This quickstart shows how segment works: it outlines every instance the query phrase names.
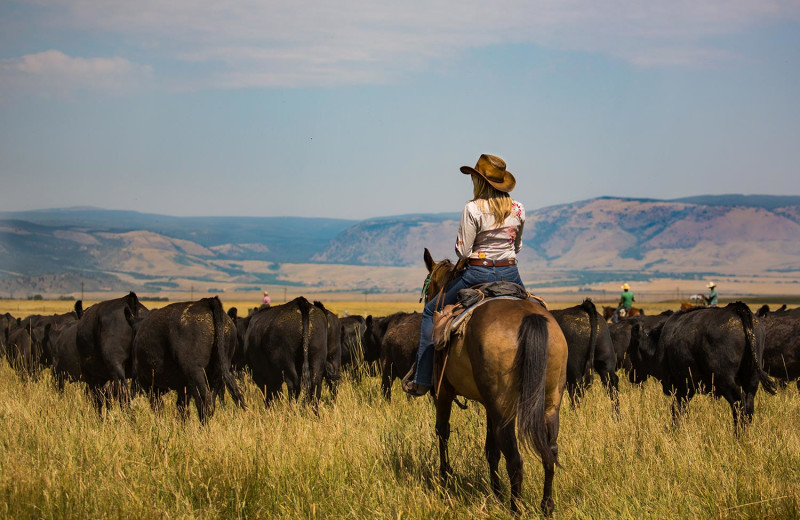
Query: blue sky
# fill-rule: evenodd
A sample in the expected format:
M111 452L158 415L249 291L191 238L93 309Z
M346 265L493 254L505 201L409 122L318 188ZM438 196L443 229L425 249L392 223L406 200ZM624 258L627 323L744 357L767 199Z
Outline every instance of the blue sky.
M355 219L420 212L457 212L471 195L471 183L457 168L475 163L481 152L502 156L519 181L513 195L530 209L606 195L667 199L700 194L800 194L800 2L776 0L675 1L591 0L540 1L254 1L227 0L104 2L89 0L0 1L0 210L87 206L177 215L305 216Z

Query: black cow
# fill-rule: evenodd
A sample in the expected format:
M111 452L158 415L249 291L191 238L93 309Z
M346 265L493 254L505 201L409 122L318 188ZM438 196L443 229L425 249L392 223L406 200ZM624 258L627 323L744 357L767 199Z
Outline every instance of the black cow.
M4 314L0 315L0 357L5 356L6 344L11 331L22 321L14 317L9 312Z
M316 410L321 394L321 386L327 359L327 320L324 312L312 305L308 300L301 296L287 303L262 309L252 315L245 337L245 357L255 383L264 394L267 406L281 391L282 383L286 383L290 398L295 399L300 395L302 386L306 386L308 400L312 401Z
M124 311L126 307L134 317L149 311L140 303L135 293L131 292L123 297L101 302L92 306L84 312L78 324L76 334L76 342L80 360L81 375L86 383L98 411L102 411L104 406L110 407L112 397L124 405L130 400L130 394L126 380L132 375L131 348L133 333ZM110 382L110 394L104 392L104 386Z
M769 375L779 380L783 384L797 380L797 387L800 392L800 339L800 309L794 309L790 311L781 311L769 312L761 318L765 328L764 369Z
M238 311L236 307L232 307L227 311L228 316L232 319L235 325L237 342L235 351L231 362L231 366L234 371L239 372L243 371L246 367L244 348L245 344L244 339L252 314L245 317L238 316Z
M342 368L348 368L352 367L357 375L360 369L365 362L364 344L367 327L365 318L358 315L351 315L340 318L342 329Z
M187 394L194 400L201 423L205 423L213 415L216 395L223 395L226 386L237 405L244 407L244 398L231 372L231 362L236 346L236 329L232 319L224 313L220 300L217 296L190 302L178 302L150 312L142 319L137 319L129 308L124 309L125 315L134 331L132 352L134 375L139 384L149 393L152 409L159 410L161 395L170 389L178 392L177 407L182 417L186 417Z
M82 380L81 373L80 358L77 347L77 332L78 320L58 325L47 324L45 328L43 350L50 361L54 380L58 390L63 392L66 381L76 382Z
M771 312L776 313L780 313L787 312L787 304L782 304L779 308L772 312L768 304L764 304L756 311L756 316L761 317L765 316ZM797 309L792 309L795 310Z
M366 321L367 328L365 350L365 356L374 356L374 352L378 349L381 372L381 384L383 395L390 400L392 383L395 378L402 379L411 368L415 361L418 348L422 319L422 313L413 313L399 312L382 318L376 318L368 317Z
M38 373L41 368L51 364L49 353L44 347L45 331L46 326L58 326L78 320L82 315L83 310L82 305L82 300L75 301L74 310L63 314L45 315L32 315L27 317L19 322L18 328L22 328L27 329L31 339L31 343L36 349L35 355L31 361L32 365L27 366L30 373Z
M754 398L760 382L767 392L775 394L775 386L761 366L764 347L764 327L743 302L734 302L723 308L698 308L676 313L648 331L643 329L641 321L633 325L628 353L632 363L631 382L640 384L650 375L660 379L665 394L673 396L673 417L676 422L686 405L696 392L711 392L715 396L725 398L731 406L735 432L751 421L754 410Z
M567 341L568 347L567 376L567 389L573 406L577 404L582 397L585 389L592 384L594 359L597 341L597 314L594 304L587 298L581 305L558 310L552 310L551 313L558 323Z
M9 334L6 343L6 358L9 364L18 374L24 380L37 376L41 363L42 351L40 343L32 332L30 327L19 326L13 329Z
M76 321L82 315L82 303L79 299L74 306L74 311L63 314L49 315L31 315L20 321L18 325L8 335L8 360L23 378L37 377L42 368L52 364L52 359L45 340L46 331L49 326L60 326Z
M334 401L337 395L342 362L342 329L340 321L336 314L326 309L322 303L318 301L314 301L314 306L318 308L324 312L327 320L327 353L324 378L328 386Z
M639 316L613 323L608 324L608 329L616 356L617 361L616 366L616 370L624 369L627 374L631 369L631 363L627 355L627 351L630 343L631 329L635 323L641 323L644 328L648 330L653 327L664 321L673 314L673 310L667 310L658 315L650 316Z

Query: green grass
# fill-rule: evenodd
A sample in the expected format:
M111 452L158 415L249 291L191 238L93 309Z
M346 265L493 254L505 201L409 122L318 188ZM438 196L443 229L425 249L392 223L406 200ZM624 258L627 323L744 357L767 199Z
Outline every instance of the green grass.
M455 476L444 489L439 484L433 407L427 398L408 401L395 383L395 398L390 404L381 397L377 378L345 379L335 405L326 396L317 418L308 406L281 400L267 410L252 383L244 381L249 407L244 412L227 401L204 428L199 424L194 409L187 423L180 422L171 396L161 415L153 415L145 398L136 398L127 412L114 408L101 421L77 384L70 384L62 396L54 390L47 371L38 382L22 383L4 361L0 369L0 515L4 518L288 518L511 518L506 505L492 496L483 451L485 421L482 406L471 402L467 410L453 409L450 454ZM687 418L676 428L671 425L668 399L652 380L642 390L622 382L619 419L612 415L610 401L596 384L578 409L562 405L559 444L562 469L557 469L554 486L555 518L799 518L800 512L800 398L794 385L774 396L758 393L754 423L741 438L734 437L728 404L702 395L691 402ZM537 517L543 469L533 454L525 451L524 517ZM503 489L509 491L503 464Z

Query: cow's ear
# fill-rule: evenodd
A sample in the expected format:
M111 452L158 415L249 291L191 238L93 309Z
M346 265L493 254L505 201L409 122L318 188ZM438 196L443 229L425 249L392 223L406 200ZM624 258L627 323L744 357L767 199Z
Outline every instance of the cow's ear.
M227 313L229 317L235 321L236 321L238 312L238 309L235 307L231 307L228 311Z

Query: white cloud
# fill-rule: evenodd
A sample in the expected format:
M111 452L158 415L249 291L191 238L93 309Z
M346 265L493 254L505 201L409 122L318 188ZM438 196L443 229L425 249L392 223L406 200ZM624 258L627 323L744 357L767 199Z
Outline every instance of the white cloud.
M314 85L381 81L424 65L431 60L449 57L471 48L496 44L517 43L607 55L640 66L696 66L733 58L727 50L714 47L710 39L789 19L800 20L800 4L795 0L504 0L404 0L294 0L290 1L228 0L140 0L136 2L98 2L94 0L38 0L40 16L34 23L61 30L87 32L99 38L111 37L138 53L157 53L157 59L192 63L199 68L192 81L204 82L205 86ZM72 66L79 69L80 63L73 58Z
M0 60L0 86L3 90L14 89L34 90L46 94L67 94L75 90L124 91L140 86L150 78L153 72L151 67L134 63L121 57L103 58L93 58L71 57L58 50L49 50L40 53L25 55L20 58Z

